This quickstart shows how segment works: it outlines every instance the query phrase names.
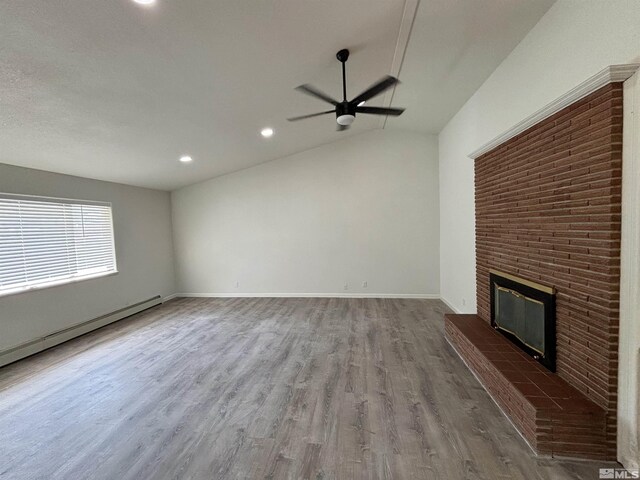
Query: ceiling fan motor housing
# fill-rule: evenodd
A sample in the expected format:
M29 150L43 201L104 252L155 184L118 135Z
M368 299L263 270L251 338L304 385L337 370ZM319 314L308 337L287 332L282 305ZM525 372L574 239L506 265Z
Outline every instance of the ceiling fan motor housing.
M339 125L347 126L352 124L355 119L356 112L355 107L348 102L347 101L336 104L336 118Z

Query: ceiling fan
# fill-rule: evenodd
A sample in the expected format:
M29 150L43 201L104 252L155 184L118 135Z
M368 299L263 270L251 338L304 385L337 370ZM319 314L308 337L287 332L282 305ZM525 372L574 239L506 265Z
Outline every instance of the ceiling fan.
M349 56L349 50L343 49L336 54L337 59L342 63L342 79L343 101L339 102L323 92L312 86L307 84L301 85L295 89L301 92L310 95L333 105L334 109L312 114L289 118L288 121L296 121L331 113L335 113L338 126L337 130L340 131L348 129L355 119L357 113L379 115L385 115L398 116L402 114L404 110L403 108L392 108L363 106L364 102L380 94L400 82L397 78L390 76L386 76L371 86L366 90L351 100L347 102L345 64Z

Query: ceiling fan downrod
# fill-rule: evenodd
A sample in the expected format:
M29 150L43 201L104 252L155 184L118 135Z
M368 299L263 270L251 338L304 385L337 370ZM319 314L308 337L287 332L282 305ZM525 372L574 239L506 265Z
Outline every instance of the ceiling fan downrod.
M346 62L349 57L349 49L342 49L336 54L336 58L341 62L342 70L343 102L338 106L336 106L336 110L337 116L336 120L339 125L344 127L352 124L355 119L355 108L352 107L347 100L346 85Z

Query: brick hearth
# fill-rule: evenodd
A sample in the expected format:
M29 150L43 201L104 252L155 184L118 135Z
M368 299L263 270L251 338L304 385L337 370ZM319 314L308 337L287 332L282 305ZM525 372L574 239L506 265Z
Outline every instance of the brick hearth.
M559 377L525 354L476 315L446 315L445 326L446 336L497 403L508 416L535 451L540 454L573 457L586 457L607 460L606 443L606 418L605 411Z

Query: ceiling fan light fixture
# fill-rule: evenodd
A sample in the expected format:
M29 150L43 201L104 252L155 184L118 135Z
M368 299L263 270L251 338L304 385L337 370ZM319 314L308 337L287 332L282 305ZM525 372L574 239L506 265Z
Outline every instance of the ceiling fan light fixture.
M344 126L348 126L352 124L355 119L355 116L351 114L344 114L337 117L337 123L340 125Z
M349 56L349 50L343 49L336 54L337 59L341 62L342 70L342 92L343 100L340 102L318 89L308 84L299 85L296 90L321 100L333 106L335 109L294 117L288 118L289 121L296 121L315 117L328 114L335 113L338 126L338 131L343 131L349 128L354 121L357 113L372 115L389 116L400 116L403 112L405 108L377 107L368 107L364 105L366 101L381 94L399 83L397 78L387 75L351 100L347 100L346 77L346 69L345 64Z

